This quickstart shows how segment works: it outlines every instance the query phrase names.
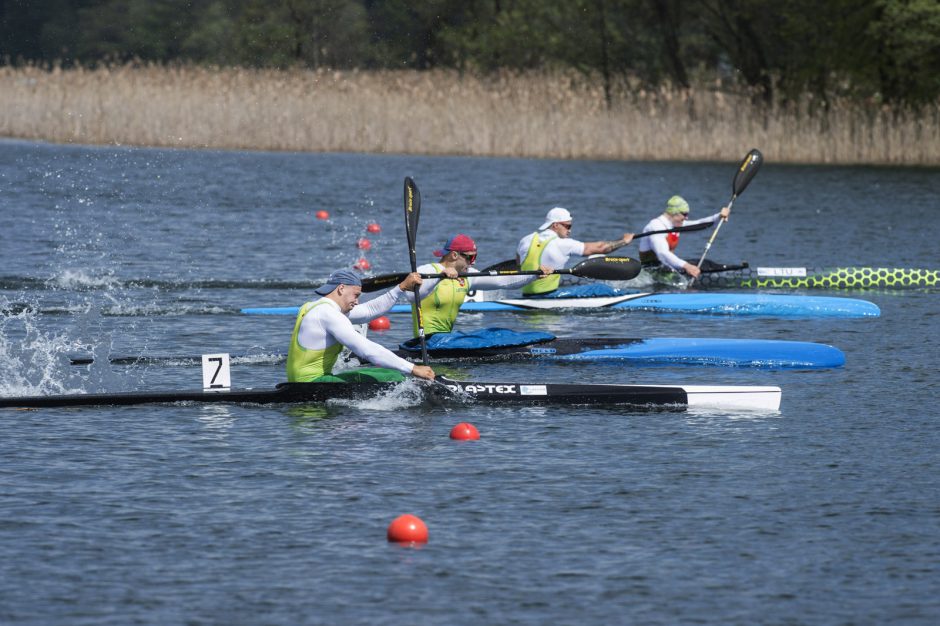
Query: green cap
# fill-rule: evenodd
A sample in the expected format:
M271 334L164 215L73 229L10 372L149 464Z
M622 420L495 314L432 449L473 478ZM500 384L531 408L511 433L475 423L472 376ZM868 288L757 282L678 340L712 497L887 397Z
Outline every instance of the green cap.
M665 211L668 214L673 215L682 213L686 214L689 213L690 209L688 202L680 196L676 195L668 199Z

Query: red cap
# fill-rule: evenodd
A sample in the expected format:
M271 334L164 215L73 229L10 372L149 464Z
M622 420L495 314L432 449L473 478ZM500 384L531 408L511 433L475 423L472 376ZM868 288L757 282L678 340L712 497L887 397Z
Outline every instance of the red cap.
M457 234L445 243L442 249L436 250L432 253L438 257L444 257L449 251L464 252L475 252L477 248L473 239L466 235L462 234Z

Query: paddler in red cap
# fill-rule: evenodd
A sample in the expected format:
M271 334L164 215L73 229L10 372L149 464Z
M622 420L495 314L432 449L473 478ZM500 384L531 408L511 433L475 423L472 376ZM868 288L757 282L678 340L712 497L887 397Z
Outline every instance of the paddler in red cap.
M477 269L472 267L477 257L477 246L472 238L464 234L457 234L447 241L442 248L434 251L434 255L441 258L439 262L422 265L416 269L420 274L445 274L448 279L425 279L420 288L422 318L426 335L452 332L461 305L471 290L493 290L518 288L539 277L533 275L517 276L487 276L458 278L458 273L479 273ZM550 267L542 266L533 269L540 269L545 276L553 271ZM417 321L413 313L414 331L418 335ZM413 302L413 293L406 294Z

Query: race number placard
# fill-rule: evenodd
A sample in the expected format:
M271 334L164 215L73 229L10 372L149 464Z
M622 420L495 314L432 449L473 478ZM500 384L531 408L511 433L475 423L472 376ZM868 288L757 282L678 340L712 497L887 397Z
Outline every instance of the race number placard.
M224 391L229 390L231 386L229 353L223 353L221 354L206 354L202 355L202 363L203 387L204 391Z

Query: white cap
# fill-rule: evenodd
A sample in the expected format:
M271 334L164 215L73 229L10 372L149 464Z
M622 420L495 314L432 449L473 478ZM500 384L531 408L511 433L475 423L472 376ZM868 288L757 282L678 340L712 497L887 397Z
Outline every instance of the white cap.
M554 223L559 222L568 222L572 221L572 217L570 213L567 209L559 207L555 207L546 214L545 221L539 228L539 232L548 228Z

